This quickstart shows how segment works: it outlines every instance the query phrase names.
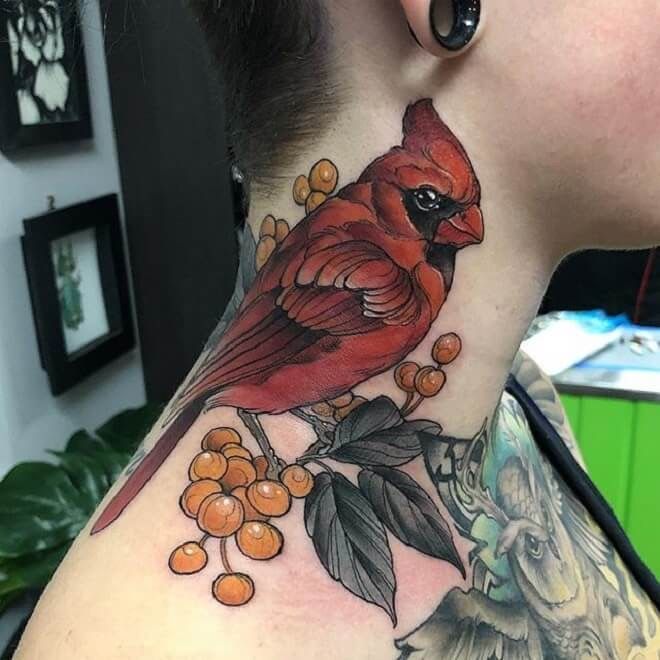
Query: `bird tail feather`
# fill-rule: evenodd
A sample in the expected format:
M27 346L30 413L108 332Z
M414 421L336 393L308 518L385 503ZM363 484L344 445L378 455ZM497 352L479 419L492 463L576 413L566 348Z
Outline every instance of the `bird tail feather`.
M164 431L153 447L143 459L103 510L92 527L91 534L93 535L103 530L115 521L151 478L173 450L179 441L190 428L204 407L202 398L193 401L184 408Z

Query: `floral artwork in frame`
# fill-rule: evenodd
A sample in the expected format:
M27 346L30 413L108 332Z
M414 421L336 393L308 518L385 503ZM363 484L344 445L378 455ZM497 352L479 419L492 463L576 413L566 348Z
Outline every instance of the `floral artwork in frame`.
M0 149L9 152L25 147L90 138L92 134L84 54L79 21L74 2L70 0L0 0Z

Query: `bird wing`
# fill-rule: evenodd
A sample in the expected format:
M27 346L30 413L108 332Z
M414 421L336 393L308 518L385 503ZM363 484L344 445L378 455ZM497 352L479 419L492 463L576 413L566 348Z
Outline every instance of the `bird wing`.
M251 295L230 325L218 345L209 351L178 398L173 414L196 398L258 374L265 374L294 359L328 335L338 337L362 334L391 325L409 324L419 316L421 303L416 296L410 275L400 267L379 247L367 241L354 240L342 241L342 237L334 234L324 234L311 242L299 259L293 259L283 271L276 285L267 290Z
M414 631L395 643L401 654L397 660L462 660L466 658L473 660L538 660L544 656L538 627L525 607L495 601L475 589L465 592L455 588L449 592L432 615Z
M544 460L541 465L542 474L545 481L547 492L551 495L548 499L549 505L553 507L565 526L574 542L574 545L586 553L592 561L601 566L610 564L614 556L612 547L604 533L593 521L584 507L566 488L561 485L549 464Z
M305 327L322 330L334 335L357 334L385 325L404 325L413 321L419 314L419 306L409 274L395 263L382 249L370 242L357 240L337 243L335 236L321 238L307 251L306 257L298 269L285 271L282 280L282 290L277 302L291 320Z

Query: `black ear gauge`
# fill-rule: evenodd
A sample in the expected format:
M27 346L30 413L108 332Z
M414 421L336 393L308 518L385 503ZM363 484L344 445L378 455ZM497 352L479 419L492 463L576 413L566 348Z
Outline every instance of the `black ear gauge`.
M457 52L468 46L473 39L477 31L481 16L481 0L432 0L430 4L430 24L432 33L437 42L448 51ZM439 2L452 2L453 18L451 28L447 34L442 34L436 24L436 12Z
M417 37L409 22L407 23L409 32L412 37L416 43L420 48L423 48L423 46Z

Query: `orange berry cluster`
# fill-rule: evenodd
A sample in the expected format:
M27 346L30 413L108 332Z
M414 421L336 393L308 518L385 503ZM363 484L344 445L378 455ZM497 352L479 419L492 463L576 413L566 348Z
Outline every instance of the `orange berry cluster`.
M242 554L254 560L269 560L281 553L284 542L283 534L268 520L283 516L290 510L292 497L304 498L311 492L314 482L313 474L300 465L290 465L282 470L277 480L267 479L268 462L265 456L254 456L243 446L240 434L234 428L220 427L208 432L202 442L202 451L194 457L189 468L190 482L179 499L181 508L188 517L193 518L204 535L200 541L189 541L177 547L170 555L169 568L177 574L192 574L200 571L209 563L205 543L212 537L220 539L220 552L225 571L213 581L212 593L219 602L231 606L244 605L254 596L254 584L249 575L232 571L228 561L226 544L229 537L234 537L236 545Z
M308 176L300 175L295 179L293 187L293 196L294 200L298 205L305 206L306 213L310 213L326 201L329 195L333 193L337 185L338 179L338 171L336 166L329 159L322 159L313 165Z
M259 239L256 249L255 264L258 272L268 260L275 250L278 244L282 242L290 232L290 228L286 220L282 219L276 219L271 215L267 215L263 220L260 228Z
M400 389L408 395L404 408L405 414L410 414L424 398L430 398L436 396L444 387L446 380L446 374L442 368L455 360L461 351L461 339L456 333L448 333L440 336L433 345L432 355L435 365L421 366L415 362L408 361L397 366L394 373L395 382ZM415 397L421 397L415 402Z
M346 393L334 399L317 403L312 406L312 410L317 416L326 418L333 419L337 422L341 422L345 418L356 408L365 402L365 398L354 395L351 391Z

